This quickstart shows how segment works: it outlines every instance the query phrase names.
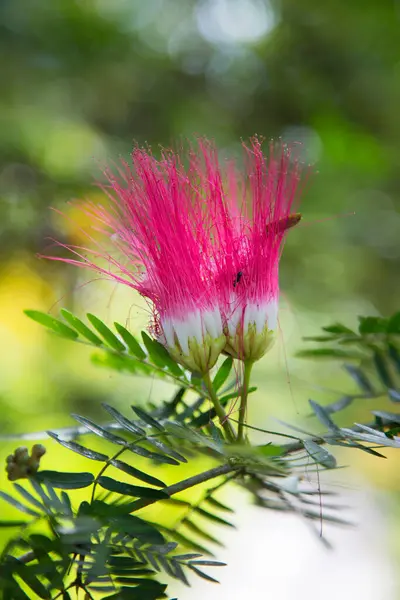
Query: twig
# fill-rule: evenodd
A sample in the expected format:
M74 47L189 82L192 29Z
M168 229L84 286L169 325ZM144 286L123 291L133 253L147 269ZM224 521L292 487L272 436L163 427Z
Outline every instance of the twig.
M238 466L234 466L229 464L224 464L181 481L173 485L162 488L162 491L166 493L170 496L190 488L214 478L239 470ZM157 498L140 498L132 503L130 507L132 512L133 512L159 501Z

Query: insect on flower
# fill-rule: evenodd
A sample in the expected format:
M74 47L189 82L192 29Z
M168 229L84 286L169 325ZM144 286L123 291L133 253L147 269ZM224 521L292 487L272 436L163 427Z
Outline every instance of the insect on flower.
M299 223L302 217L301 213L295 213L290 215L286 218L282 219L275 224L270 224L266 226L266 230L267 234L275 235L274 234L286 231L288 229L293 227ZM243 276L243 271L238 271L234 279L233 285L234 289L241 280Z
M240 281L243 275L243 273L244 272L240 271L236 274L233 284L233 287L237 287L236 286Z

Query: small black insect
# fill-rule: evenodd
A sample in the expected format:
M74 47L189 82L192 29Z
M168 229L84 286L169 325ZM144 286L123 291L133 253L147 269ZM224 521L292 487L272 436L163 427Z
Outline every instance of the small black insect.
M243 275L243 273L244 272L240 271L236 274L233 284L234 289L236 286L240 281Z

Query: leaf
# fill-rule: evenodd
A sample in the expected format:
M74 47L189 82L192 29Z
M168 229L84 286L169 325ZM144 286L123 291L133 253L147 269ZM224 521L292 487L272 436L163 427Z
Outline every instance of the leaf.
M61 499L64 506L64 510L66 514L72 517L73 513L72 508L71 501L68 495L65 491L61 491Z
M155 526L140 518L134 515L129 515L129 514L110 519L113 525L114 524L117 532L122 531L132 537L136 538L145 543L157 544L161 544L165 543L165 539Z
M20 585L20 583L15 580L10 574L7 578L7 584L5 583L3 592L4 592L3 598L9 598L13 600L32 600L23 590Z
M182 422L193 417L194 413L199 410L206 400L204 396L198 398L190 405L185 408L180 414L170 415L171 417L175 417L177 421Z
M364 426L360 424L356 423L355 425L367 433L356 432L350 429L342 428L343 434L348 438L371 443L380 446L396 447L400 448L400 438L396 438L392 439L388 438L385 434L368 427Z
M65 513L65 506L63 502L59 497L55 491L54 487L52 486L50 482L46 481L44 483L47 493L50 499L51 504L51 508L56 512L64 515ZM68 507L67 510L68 512Z
M122 586L119 591L109 596L103 598L102 600L156 600L166 597L165 592L167 585L149 579L146 585L142 584L134 588Z
M189 564L192 565L214 566L213 567L227 566L227 564L219 561L207 560L191 560Z
M373 357L375 366L379 377L384 385L389 388L393 388L394 386L384 355L379 351L375 349Z
M256 450L256 454L261 455L264 457L277 457L281 456L284 451L284 449L280 446L270 443L254 447L254 450Z
M151 445L180 462L187 463L187 459L181 454L166 444L157 439L150 436L146 439L146 443Z
M344 438L341 440L335 439L331 439L326 436L325 440L327 444L331 445L340 446L348 448L356 448L362 451L377 457L386 459L386 456L380 453L375 450L364 445L360 444L356 441L352 440L345 440Z
M90 431L94 433L100 437L112 443L119 445L125 445L129 442L123 438L112 433L88 419L72 412L71 416L85 427Z
M190 423L190 426L195 429L198 429L204 427L204 426L209 424L209 422L217 416L214 408L210 408L210 409L203 412L197 417L193 418Z
M331 453L324 448L317 444L311 440L304 440L303 443L304 447L309 455L315 462L320 464L328 469L335 468L337 464L336 459Z
M331 431L337 434L341 435L341 431L339 427L334 423L330 417L328 412L321 406L312 400L308 400L315 414L321 423L327 427Z
M147 474L132 466L122 461L115 459L110 460L110 464L128 474L134 477L151 485L162 487L166 487L166 484L160 480L152 476Z
M142 338L148 352L154 364L162 368L166 367L177 377L182 377L183 373L182 369L178 365L171 357L165 347L157 341L152 339L144 332L142 332Z
M68 489L81 489L90 486L94 481L94 474L87 472L74 473L70 472L63 472L47 470L36 472L35 479L40 483L45 483L49 484L55 488Z
M222 511L233 513L234 513L234 510L224 504L211 495L209 495L205 497L204 501L214 507Z
M53 552L58 544L58 540L52 540L48 537L42 534L31 534L29 537L29 541L35 551L42 551L46 553Z
M140 576L134 577L135 573L131 574L127 573L123 575L115 577L115 581L119 584L125 584L129 586L135 586L133 589L137 591L143 584L147 590L149 582L152 582L152 580L142 577L138 577ZM110 588L114 590L114 587ZM94 589L93 587L92 585L92 589Z
M153 362L158 366L162 368L166 367L165 358L165 354L161 352L160 348L156 345L154 340L148 336L146 332L142 331L141 334L144 344L149 355Z
M391 401L396 403L400 402L400 391L395 390L393 389L389 389L388 391L389 397Z
M175 577L181 581L183 583L188 586L190 585L182 568L182 567L179 562L177 562L173 557L171 560L171 564L173 567Z
M50 599L51 595L50 593L36 576L32 567L24 564L16 559L15 560L17 564L14 563L15 567L15 570L24 582L39 598L44 599Z
M203 556L202 554L198 553L187 553L189 554L174 555L174 560L186 561L187 560L198 558Z
M362 390L368 394L374 394L375 391L371 383L366 375L361 368L354 365L349 364L345 364L344 367L357 384Z
M98 452L87 448L75 442L60 439L55 433L47 430L47 434L53 439L63 446L79 454L84 456L89 459L104 462L110 458L106 455Z
M240 390L236 390L233 392L225 395L221 397L220 398L219 400L222 406L225 406L229 400L233 399L233 398L237 399L238 398L240 394ZM257 391L257 387L255 386L251 386L250 388L249 386L247 393L248 395Z
M29 481L35 491L42 501L44 506L49 510L54 508L53 504L50 497L48 496L43 488L36 479L35 477L30 477Z
M154 428L162 432L166 431L165 430L164 426L145 411L139 407L131 406L131 407L135 413L136 413L140 420Z
M161 418L166 418L173 417L177 418L177 409L179 405L185 406L185 402L184 404L183 397L188 389L184 385L183 387L178 388L171 401L168 402L164 401L163 406L159 410L159 414Z
M16 508L20 511L25 513L34 517L40 517L43 515L42 514L26 506L5 492L0 491L0 498L1 498Z
M177 465L181 464L178 461L171 457L158 453L150 451L135 444L130 444L127 446L127 450L128 450L139 455L165 464Z
M97 366L114 370L120 372L127 372L131 374L144 373L145 375L149 375L153 368L152 366L141 362L129 355L125 354L114 354L106 347L107 353L94 353L91 357L91 362Z
M194 511L201 515L205 518L221 525L229 526L230 527L235 528L235 525L224 519L220 517L219 516L209 512L198 506L194 508Z
M145 360L147 356L146 354L136 339L127 329L117 322L115 322L114 325L116 329L124 341L128 348L130 352L137 358L141 360Z
M139 551L136 547L135 550L137 554L137 555L142 557L143 562L149 562L154 569L160 573L161 569L155 557L152 553L146 552L144 553L146 554L141 554L139 555Z
M201 553L202 557L204 555L214 556L214 554L207 548L196 541L188 537L175 529L162 526L163 531L165 531L168 535L170 537L176 540L181 546L189 548L197 552Z
M314 349L309 349L301 350L296 353L296 356L302 358L336 358L343 359L362 358L363 356L358 352L345 350L341 349L331 348L318 348Z
M208 425L208 429L210 430L212 438L217 445L222 448L222 447L224 443L224 439L220 430L215 424L213 421L210 421Z
M230 356L224 360L224 361L218 370L214 378L212 383L213 387L216 392L220 389L227 379L232 369L233 364L233 360Z
M355 335L355 333L350 329L340 323L335 323L329 326L322 327L322 330L327 332L329 333L341 335Z
M45 506L36 498L22 486L16 483L14 483L14 489L19 492L22 497L36 508L40 510L45 512L47 511Z
M181 521L181 524L186 526L190 530L196 534L200 537L220 546L223 546L223 543L216 538L211 535L189 519L187 517ZM195 548L194 544L192 547Z
M329 414L332 414L340 411L344 409L350 405L355 399L355 397L353 396L344 396L338 400L329 404L324 406L325 411Z
M386 333L388 325L388 321L380 317L359 317L359 333L363 335L374 334Z
M166 499L170 496L165 492L161 490L139 486L135 486L127 483L118 481L106 476L99 476L98 481L99 485L105 489L114 492L124 495L133 496L142 498L161 499Z
M65 309L61 309L61 313L65 320L79 333L90 342L95 345L103 345L103 341L82 321L77 317L69 311Z
M396 313L389 319L387 327L387 332L391 334L400 334L400 311Z
M107 562L112 569L116 569L120 570L127 569L135 569L138 565L142 565L142 563L137 561L131 556L120 556L112 555L108 557ZM136 519L141 520L136 517Z
M400 373L400 354L398 350L394 345L389 343L388 346L388 352L391 360L394 365L399 373Z
M66 325L61 321L50 315L40 311L32 310L25 310L24 313L30 318L36 322L50 329L59 335L68 339L72 340L78 338L78 333Z
M10 520L6 521L4 520L0 520L0 528L19 527L25 527L28 523L27 521L19 520Z
M216 579L203 572L194 565L190 563L188 563L187 566L200 577L208 581L209 581L216 583L220 583Z
M149 551L154 553L167 554L172 551L176 549L178 545L176 542L166 542L168 543L154 545L148 548L146 548L146 551Z
M126 349L124 345L115 335L108 326L103 323L99 318L92 314L88 312L87 317L91 323L100 334L110 347L118 352L124 352Z
M303 336L302 339L303 341L318 342L322 342L335 341L339 340L337 335L327 335L325 336Z
M123 428L131 433L142 436L146 436L145 430L140 427L135 423L129 420L116 409L113 407L105 403L101 403L103 407Z
M390 422L400 423L400 414L390 412L386 411L372 411L372 413L376 416L389 421Z

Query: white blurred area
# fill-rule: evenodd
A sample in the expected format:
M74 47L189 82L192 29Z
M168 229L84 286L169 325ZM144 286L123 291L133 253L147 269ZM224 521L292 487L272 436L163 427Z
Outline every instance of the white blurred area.
M238 508L234 520L238 530L219 528L218 533L227 548L217 549L217 559L226 561L227 566L219 568L200 567L220 581L220 585L210 583L193 576L191 580L193 588L179 588L178 600L242 600L246 599L257 600L393 600L399 596L395 581L395 566L390 557L388 539L390 532L390 524L386 518L384 508L388 499L365 487L356 491L347 490L339 496L339 502L352 508L341 511L342 516L357 522L357 527L345 527L323 523L323 534L333 547L328 550L300 517L283 514L244 504Z

